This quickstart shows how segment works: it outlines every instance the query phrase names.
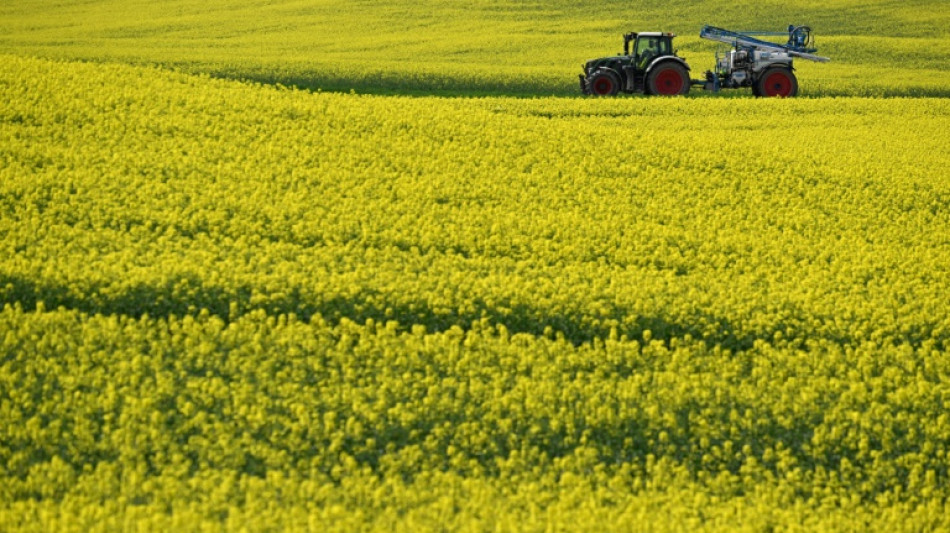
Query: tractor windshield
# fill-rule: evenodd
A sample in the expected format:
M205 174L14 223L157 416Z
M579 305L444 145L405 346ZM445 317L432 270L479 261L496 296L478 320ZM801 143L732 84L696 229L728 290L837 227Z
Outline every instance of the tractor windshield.
M645 68L652 59L664 55L670 55L672 52L670 46L670 40L668 37L656 36L642 37L637 39L635 54L637 59L637 63L640 68Z

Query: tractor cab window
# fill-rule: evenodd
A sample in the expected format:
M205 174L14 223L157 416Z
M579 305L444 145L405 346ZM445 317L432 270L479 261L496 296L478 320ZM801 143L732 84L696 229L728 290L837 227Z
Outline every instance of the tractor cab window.
M672 53L670 49L670 40L665 37L641 37L637 40L636 47L636 55L638 64L641 68L645 68L653 58L663 55L668 55Z

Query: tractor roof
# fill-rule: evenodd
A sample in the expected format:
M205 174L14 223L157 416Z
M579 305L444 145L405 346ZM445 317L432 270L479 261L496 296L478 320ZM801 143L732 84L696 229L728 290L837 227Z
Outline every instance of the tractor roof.
M655 37L664 36L675 37L675 34L668 32L639 32L635 35L645 37Z

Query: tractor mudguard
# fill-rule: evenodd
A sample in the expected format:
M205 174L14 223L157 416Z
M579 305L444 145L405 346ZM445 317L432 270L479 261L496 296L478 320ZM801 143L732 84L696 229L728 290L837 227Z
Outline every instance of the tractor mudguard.
M601 71L608 71L612 73L620 79L623 80L621 72L617 69L612 67L603 66L598 68L591 72L591 77L595 73Z
M648 76L652 69L657 65L662 62L670 60L675 61L681 64L687 71L691 70L689 66L684 59L674 55L665 55L653 59L647 67L644 74L646 76Z

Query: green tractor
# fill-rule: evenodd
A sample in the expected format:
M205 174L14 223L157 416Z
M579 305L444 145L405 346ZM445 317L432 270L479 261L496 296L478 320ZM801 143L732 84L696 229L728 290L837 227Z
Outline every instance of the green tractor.
M624 47L623 54L591 60L584 65L584 74L580 75L581 90L585 94L600 96L613 96L620 92L631 93L644 93L650 95L676 95L688 93L691 85L689 74L689 67L683 58L677 56L672 47L673 33L653 32L632 33L624 34ZM634 45L632 53L630 49L631 41Z

